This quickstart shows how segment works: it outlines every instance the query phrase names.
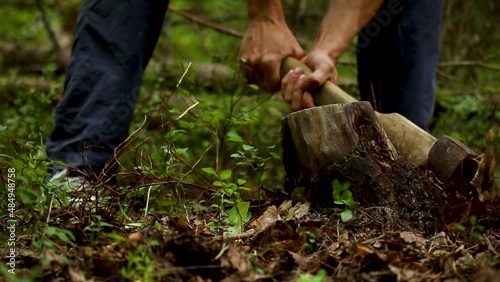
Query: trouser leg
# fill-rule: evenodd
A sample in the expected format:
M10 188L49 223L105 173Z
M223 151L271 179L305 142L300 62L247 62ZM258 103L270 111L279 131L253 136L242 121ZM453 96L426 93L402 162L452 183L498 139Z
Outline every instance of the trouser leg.
M441 21L444 4L444 0L420 0L416 1L408 0L387 0L382 6L377 14L362 31L359 36L357 52L358 64L358 81L362 100L370 101L376 110L386 113L395 112L402 114L421 128L427 129L427 125L433 113L435 96L436 70L439 59L439 45Z
M135 0L123 1L101 0L84 0L82 5L75 33L72 54L66 74L64 89L64 97L57 107L55 114L55 124L46 144L48 156L53 160L63 161L67 166L79 168L90 167L97 173L113 155L115 149L127 136L137 100L143 72L151 56L158 39L168 4L167 0Z

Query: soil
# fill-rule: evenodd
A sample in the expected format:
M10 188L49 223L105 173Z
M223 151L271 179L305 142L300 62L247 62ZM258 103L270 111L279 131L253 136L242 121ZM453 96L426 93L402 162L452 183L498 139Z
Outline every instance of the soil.
M399 217L390 210L382 207L360 207L352 209L354 218L346 222L340 221L340 208L313 209L308 202L295 202L277 197L262 204L252 203L251 209L253 216L242 230L236 230L236 234L228 234L227 223L223 222L216 211L205 210L186 212L181 216L169 217L159 217L149 214L146 227L131 229L106 208L99 209L97 213L108 224L97 229L89 228L90 222L81 219L92 218L87 211L56 209L52 210L51 219L61 227L72 231L75 236L75 242L64 243L54 240L55 246L40 253L34 252L29 238L19 238L16 248L16 276L30 275L37 281L241 281L500 281L500 233L498 229L480 230L480 222L461 231L453 226L444 226L440 232L427 234L412 229L405 222L417 219ZM221 223L217 228L209 228L208 222ZM6 258L8 249L4 248L1 255Z

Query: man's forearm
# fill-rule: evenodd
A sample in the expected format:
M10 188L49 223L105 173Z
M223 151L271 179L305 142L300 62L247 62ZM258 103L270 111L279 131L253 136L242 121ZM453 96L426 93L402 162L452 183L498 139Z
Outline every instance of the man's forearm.
M285 21L281 1L282 0L247 0L247 8L249 21L252 22L258 20Z
M345 51L355 36L369 21L375 14L384 0L331 0L326 14L321 24L316 38L312 48L322 50L326 52L335 60Z

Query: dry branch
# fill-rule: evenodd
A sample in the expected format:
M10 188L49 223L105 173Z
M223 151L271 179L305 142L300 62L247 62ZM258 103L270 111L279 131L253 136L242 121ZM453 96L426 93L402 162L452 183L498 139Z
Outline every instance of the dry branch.
M438 67L457 67L472 66L476 66L485 68L497 71L500 71L500 67L488 64L482 61L452 61L450 62L443 62L439 63Z
M61 50L61 47L58 41L53 28L52 27L50 22L49 17L45 8L45 5L43 0L36 0L37 7L42 17L42 20L48 36L52 43L53 47L53 51L56 55L60 54Z
M198 16L192 14L184 10L171 6L169 6L168 11L179 15L196 23L197 24L202 25L208 27L225 34L240 38L244 36L244 33L240 31L233 29L228 28L221 25L204 19Z

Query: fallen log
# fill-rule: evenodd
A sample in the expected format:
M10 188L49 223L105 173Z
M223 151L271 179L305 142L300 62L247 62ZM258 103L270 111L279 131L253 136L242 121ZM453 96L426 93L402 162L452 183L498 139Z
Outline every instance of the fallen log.
M35 46L21 45L9 43L0 43L1 66L6 69L13 68L17 69L21 73L41 73L49 63L55 63L55 72L60 74L64 72L69 61L69 52L61 52L58 54L53 53L53 48L47 45L41 46Z
M58 74L63 74L69 61L70 56L69 49L64 49L56 56L53 51L52 47L48 45L38 46L22 45L0 42L0 47L1 67L5 69L16 69L18 73L23 74L41 74L48 64L54 63L54 71ZM198 85L210 90L220 89L225 90L232 90L237 83L242 84L239 72L226 64L218 63L213 63L193 62L187 77L193 81ZM166 81L171 81L174 86L183 74L185 70L183 66L187 66L189 62L180 62L172 59L168 59L155 60L153 57L151 65L160 70ZM356 79L343 78L339 78L338 86L349 87L354 87L358 85ZM232 81L236 83L227 83Z

